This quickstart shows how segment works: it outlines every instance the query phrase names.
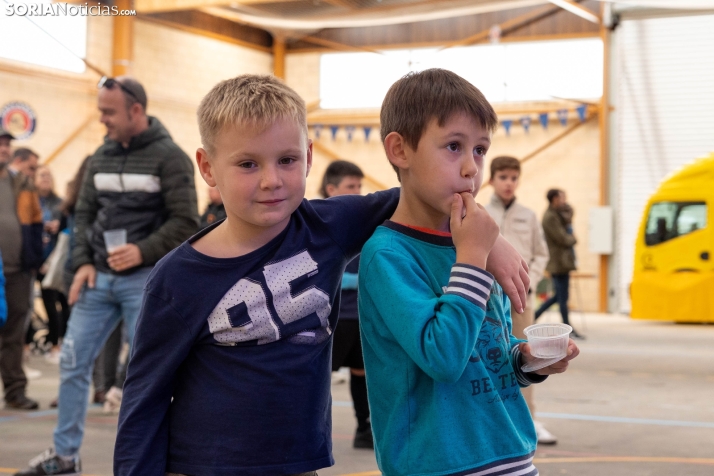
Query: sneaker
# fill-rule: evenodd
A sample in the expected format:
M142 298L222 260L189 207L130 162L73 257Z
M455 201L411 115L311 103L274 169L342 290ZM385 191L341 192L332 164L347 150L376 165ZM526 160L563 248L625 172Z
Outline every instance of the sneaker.
M557 437L551 433L545 428L541 422L534 421L537 437L538 444L549 445L553 445L557 443Z
M50 448L29 462L29 467L24 470L15 473L15 476L31 476L54 475L70 475L81 476L81 463L78 456L68 457L58 456L53 448Z
M374 445L372 431L370 426L365 429L356 431L355 436L353 442L353 447L360 449L373 449Z
M347 374L341 371L343 370L341 369L338 371L333 371L331 375L331 383L332 385L345 383L347 380Z
M54 349L44 355L45 360L50 363L55 365L59 365L60 361L60 355L61 355L60 351Z
M110 414L114 414L118 413L120 408L123 394L122 390L117 387L111 387L107 392L105 396L104 407L103 406L104 413Z
M27 379L30 380L38 379L42 376L42 372L38 370L29 367L25 365L23 365L23 370Z
M581 340L585 340L585 336L581 334L580 334L573 329L570 334L573 338Z
M26 410L35 410L39 408L38 402L23 395L18 398L11 400L7 400L5 403L5 408L9 409Z

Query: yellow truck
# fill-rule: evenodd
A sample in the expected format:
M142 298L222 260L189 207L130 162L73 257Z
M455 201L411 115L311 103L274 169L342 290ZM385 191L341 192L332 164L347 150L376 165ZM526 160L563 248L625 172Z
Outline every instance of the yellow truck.
M650 197L637 237L633 278L630 290L631 298L631 318L683 322L714 322L714 235L709 224L714 221L714 152L710 155L686 166L663 181L657 191Z

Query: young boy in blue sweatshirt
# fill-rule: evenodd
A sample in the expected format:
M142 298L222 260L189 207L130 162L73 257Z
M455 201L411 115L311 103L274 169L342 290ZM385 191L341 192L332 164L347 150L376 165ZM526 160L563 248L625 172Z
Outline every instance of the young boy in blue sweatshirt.
M296 93L272 76L243 75L217 84L202 101L197 112L203 147L196 152L198 168L207 185L219 188L228 218L210 225L164 257L156 266L147 280L122 402L114 459L114 475L161 476L172 474L211 476L312 474L317 469L332 465L330 379L331 347L340 301L340 282L347 263L356 255L377 226L395 211L398 189L364 196L348 195L327 200L304 201L306 178L312 163L312 143L308 140L305 103ZM506 244L499 253L504 262L520 266ZM512 270L497 278L524 284Z
M482 182L484 158L498 120L493 109L478 89L452 72L434 69L408 75L396 82L385 96L381 112L381 134L387 157L399 175L402 186L399 203L391 219L377 229L361 251L359 309L370 406L377 461L383 475L538 475L532 462L537 436L520 387L543 381L547 375L564 371L579 351L571 340L566 359L534 373L523 373L520 366L532 360L527 344L511 336L510 302L485 266L500 231L488 212L473 200Z

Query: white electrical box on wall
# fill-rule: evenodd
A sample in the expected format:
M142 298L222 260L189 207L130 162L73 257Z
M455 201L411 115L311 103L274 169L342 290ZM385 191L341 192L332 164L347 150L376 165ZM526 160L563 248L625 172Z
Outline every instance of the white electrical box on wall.
M607 206L603 207L594 207L589 210L589 252L602 255L611 255L613 252L613 212L612 207Z

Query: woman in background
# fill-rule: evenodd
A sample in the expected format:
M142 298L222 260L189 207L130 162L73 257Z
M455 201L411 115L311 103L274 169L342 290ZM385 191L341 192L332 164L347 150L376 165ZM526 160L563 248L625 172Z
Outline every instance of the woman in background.
M43 261L45 261L56 246L63 219L62 208L62 199L54 192L54 180L50 169L46 166L40 166L37 171L34 180L34 186L39 196L43 219ZM48 321L48 333L45 341L52 346L50 351L46 356L49 361L59 364L59 340L63 337L69 315L69 308L65 294L55 289L42 288L42 298ZM41 283L47 271L44 264L36 278Z

